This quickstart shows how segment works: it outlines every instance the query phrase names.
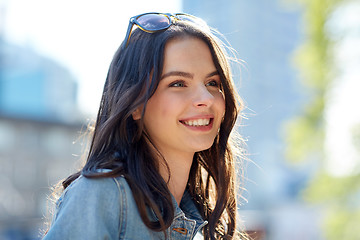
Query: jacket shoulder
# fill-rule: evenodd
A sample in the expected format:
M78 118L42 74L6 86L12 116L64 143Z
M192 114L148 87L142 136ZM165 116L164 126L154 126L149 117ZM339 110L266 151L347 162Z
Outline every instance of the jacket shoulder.
M128 188L126 181L123 177L113 178L88 178L81 176L75 180L66 188L61 196L58 200L56 206L56 211L50 228L44 239L58 239L58 235L62 239L118 239L124 228L126 215Z

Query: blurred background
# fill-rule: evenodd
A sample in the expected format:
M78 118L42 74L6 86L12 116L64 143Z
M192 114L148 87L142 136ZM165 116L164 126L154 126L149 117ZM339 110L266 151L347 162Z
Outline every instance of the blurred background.
M245 191L239 213L246 229L254 239L285 240L360 239L360 110L360 0L223 0L126 1L106 0L102 1L68 0L0 0L0 239L39 239L47 209L52 186L79 168L81 156L86 148L86 139L83 135L87 125L95 119L108 67L114 52L124 38L129 18L142 12L186 12L201 17L223 34L244 64L234 64L234 77L240 94L245 100L244 118L239 129L247 144Z

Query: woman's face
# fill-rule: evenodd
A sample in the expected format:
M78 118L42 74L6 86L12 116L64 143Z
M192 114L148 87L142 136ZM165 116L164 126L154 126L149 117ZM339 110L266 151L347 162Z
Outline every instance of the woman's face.
M221 80L213 61L210 51L206 43L199 39L192 37L186 37L169 41L166 45L164 55L164 63L162 76L157 89L147 104L144 117L144 122L145 130L148 134L155 145L165 157L169 154L193 154L199 151L205 150L211 147L216 136L225 112L225 102L223 94L221 91Z

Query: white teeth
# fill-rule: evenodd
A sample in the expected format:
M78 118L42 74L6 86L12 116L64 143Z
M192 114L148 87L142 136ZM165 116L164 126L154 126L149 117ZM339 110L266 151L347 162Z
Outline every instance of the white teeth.
M185 124L191 126L205 126L209 125L210 121L210 119L196 119L198 120L194 120L184 121Z

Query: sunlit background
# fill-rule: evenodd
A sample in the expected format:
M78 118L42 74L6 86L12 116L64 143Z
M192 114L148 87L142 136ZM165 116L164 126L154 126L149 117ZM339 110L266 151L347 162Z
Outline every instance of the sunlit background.
M244 226L254 239L285 240L360 239L360 165L360 33L360 0L278 0L239 0L218 1L214 0L132 1L106 0L102 1L68 0L0 0L0 239L39 239L45 218L48 213L48 197L51 193L50 187L73 172L81 166L81 156L86 148L86 140L82 135L88 123L95 118L108 66L115 51L124 37L130 17L145 12L186 12L201 17L223 34L237 53L237 57L245 62L241 65L233 64L234 76L239 92L245 101L244 119L239 130L246 141L248 151L246 169L244 200L239 208L239 215L244 221Z

